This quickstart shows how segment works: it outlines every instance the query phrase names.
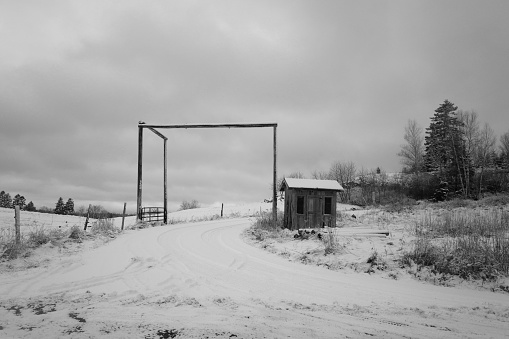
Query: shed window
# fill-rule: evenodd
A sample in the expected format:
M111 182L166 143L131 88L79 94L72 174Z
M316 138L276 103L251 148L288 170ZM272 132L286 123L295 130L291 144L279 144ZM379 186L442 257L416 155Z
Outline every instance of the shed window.
M332 197L325 197L324 208L324 214L332 214Z
M297 214L304 214L304 197L302 196L298 196L297 199Z

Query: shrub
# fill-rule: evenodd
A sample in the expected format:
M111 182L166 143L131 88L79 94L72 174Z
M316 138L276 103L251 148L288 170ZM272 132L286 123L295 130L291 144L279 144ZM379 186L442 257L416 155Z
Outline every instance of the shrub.
M471 205L472 205L470 200L458 198L456 198L449 201L446 201L439 203L439 205L446 209L465 208L471 207Z
M410 197L417 200L428 199L432 198L437 189L439 188L440 182L439 178L430 173L421 173L417 174L412 174L404 175L402 180L402 184L406 189L406 194Z
M324 245L325 249L325 255L339 253L344 247L344 246L340 241L340 237L333 232L330 228L328 233L324 233L321 237L321 240Z
M49 230L48 235L51 241L59 240L64 238L66 237L68 232L65 231L60 228L56 229L53 229ZM76 225L72 227L77 227Z
M253 224L250 229L251 233L257 241L262 241L268 238L276 238L282 236L283 220L283 212L278 211L277 218L277 223L274 223L272 212L264 212L260 213Z
M509 205L509 195L493 195L480 200L476 203L480 206L500 206Z
M398 201L396 202L392 202L383 206L382 209L386 211L387 212L400 213L411 209L416 205L416 201L412 198L403 197Z
M488 279L494 279L503 274L509 274L509 240L506 235L509 230L509 212L494 208L484 211L448 211L438 218L429 213L425 214L415 225L416 240L414 248L408 255L416 264L424 266L431 266L433 270L439 273L458 275L463 278Z
M280 229L284 228L283 227L283 219L284 217L283 212L279 211L277 213L277 223L275 224L273 220L273 216L272 211L267 211L269 212L263 212L257 217L253 227L257 229L261 229L270 231Z
M9 260L13 260L26 253L28 249L25 241L21 241L20 243L16 243L14 239L5 243L0 246L0 259Z
M373 273L375 268L379 270L386 270L387 268L387 264L384 258L383 259L375 249L372 253L366 262L371 265L370 266L367 271L367 273Z
M66 232L59 228L57 229L53 229L47 230L41 227L40 228L36 228L28 234L28 238L27 240L28 244L32 247L38 247L45 244L49 242L53 242L61 239L66 236ZM77 227L76 225L72 227Z
M28 243L35 247L37 247L45 244L49 242L50 242L51 238L50 239L49 233L42 228L36 228L35 230L31 231L28 235Z
M69 238L76 240L81 240L84 236L84 231L79 226L75 225L71 227L70 231Z
M113 234L118 232L118 229L114 226L113 221L112 219L99 219L93 223L92 228L92 233L96 234L109 235Z
M181 204L179 210L185 210L199 208L200 206L197 200L193 200L189 202L189 201L184 200Z

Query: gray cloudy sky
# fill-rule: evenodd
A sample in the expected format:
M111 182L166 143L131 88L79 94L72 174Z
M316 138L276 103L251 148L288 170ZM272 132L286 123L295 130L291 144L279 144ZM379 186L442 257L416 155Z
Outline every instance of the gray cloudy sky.
M0 188L14 195L20 193L37 206L53 207L59 197L75 199L76 205L99 204L119 212L124 201L132 212L135 208L137 164L137 124L140 119L150 124L278 122L278 174L300 171L308 175L315 169L327 169L333 161L353 161L359 169L380 167L390 172L401 170L397 155L408 119L415 119L426 128L435 109L447 98L464 110L473 110L500 135L509 130L509 37L509 1L117 1L0 1ZM184 199L197 199L204 205L216 202L253 202L269 198L272 166L272 129L167 130L169 165L169 199L172 210ZM162 206L162 141L156 136L145 132L144 203Z

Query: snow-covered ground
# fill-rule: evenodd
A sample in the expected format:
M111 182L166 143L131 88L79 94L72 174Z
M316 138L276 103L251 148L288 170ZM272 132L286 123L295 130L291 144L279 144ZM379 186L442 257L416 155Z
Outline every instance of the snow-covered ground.
M212 218L212 217L221 215L221 204L214 204L210 206L172 212L168 212L168 223L173 224L177 223L190 222ZM272 211L272 203L251 203L239 204L229 203L223 205L223 218L240 217L248 217L256 215L261 212ZM128 228L136 224L136 216L125 217L124 227ZM120 227L122 222L122 218L115 218L114 223L116 227ZM283 206L277 206L280 208Z
M172 212L168 212L168 223L177 223L199 221L221 215L221 204L214 204L210 206ZM242 217L252 217L258 215L262 212L272 211L272 203L265 203L245 203L241 204L229 203L223 205L223 218ZM125 217L124 227L128 228L136 223L136 216ZM343 204L337 204L337 211L345 211L355 207L353 205ZM122 218L115 218L114 223L116 227L121 227ZM283 202L278 202L278 210L283 210ZM362 211L356 211L360 214L365 213Z
M125 231L115 239L96 238L92 241L46 244L29 257L0 265L0 338L98 338L343 338L381 337L385 338L505 338L509 332L509 294L469 288L436 286L404 276L394 280L379 274L367 274L345 269L338 271L292 261L255 246L245 239L245 230L252 224L250 218L227 218L219 220L185 223ZM361 211L350 211L358 217L350 219L359 226L373 222L392 231L399 228L390 215ZM360 244L394 246L394 252L399 239L389 238L379 243L356 236L352 241L359 246L357 255L365 255ZM245 205L230 213L250 213L259 211L260 206ZM202 209L202 214L187 214L193 220L210 216ZM298 240L294 244L312 243Z
M86 218L72 215L62 215L34 212L20 211L20 221L21 232L24 233L37 229L51 229L58 228L65 229L77 225L84 228ZM168 214L168 219L169 223L179 223L197 221L208 219L221 215L221 204L212 204L214 205L193 209L170 212ZM257 215L261 212L272 211L272 203L265 203L245 203L241 204L227 203L223 205L223 218L242 217L251 217ZM14 209L0 208L0 232L14 232ZM128 228L136 224L136 216L126 216L123 227ZM338 204L338 210L348 210L352 208L352 205ZM122 218L113 218L114 225L120 229L122 222ZM282 210L283 207L282 202L278 202L278 209ZM96 220L90 219L90 223Z
M84 227L86 218L77 216L52 214L35 212L20 211L20 228L21 234L25 234L39 230L61 229L65 230L75 225L82 227ZM15 213L14 209L0 208L0 240L4 240L11 239L15 233ZM94 220L90 218L89 222L93 222Z

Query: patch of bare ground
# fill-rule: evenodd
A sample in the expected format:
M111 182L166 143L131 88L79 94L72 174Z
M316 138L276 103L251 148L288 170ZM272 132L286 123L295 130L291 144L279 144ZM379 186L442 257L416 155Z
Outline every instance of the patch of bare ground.
M416 233L416 225L430 214L440 218L451 212L462 214L467 210L480 213L486 210L487 206L453 207L442 205L423 204L412 208L408 208L395 212L377 208L362 210L343 211L338 221L338 227L330 229L325 228L310 230L306 232L291 231L287 229L274 232L265 230L261 232L253 227L244 232L245 240L255 246L293 261L308 265L320 266L330 270L341 271L346 273L378 275L384 278L397 280L410 278L440 286L486 290L503 293L509 293L509 277L501 273L491 279L478 279L440 272L432 265L416 264L409 256L415 248L417 240ZM382 231L387 232L384 236Z

